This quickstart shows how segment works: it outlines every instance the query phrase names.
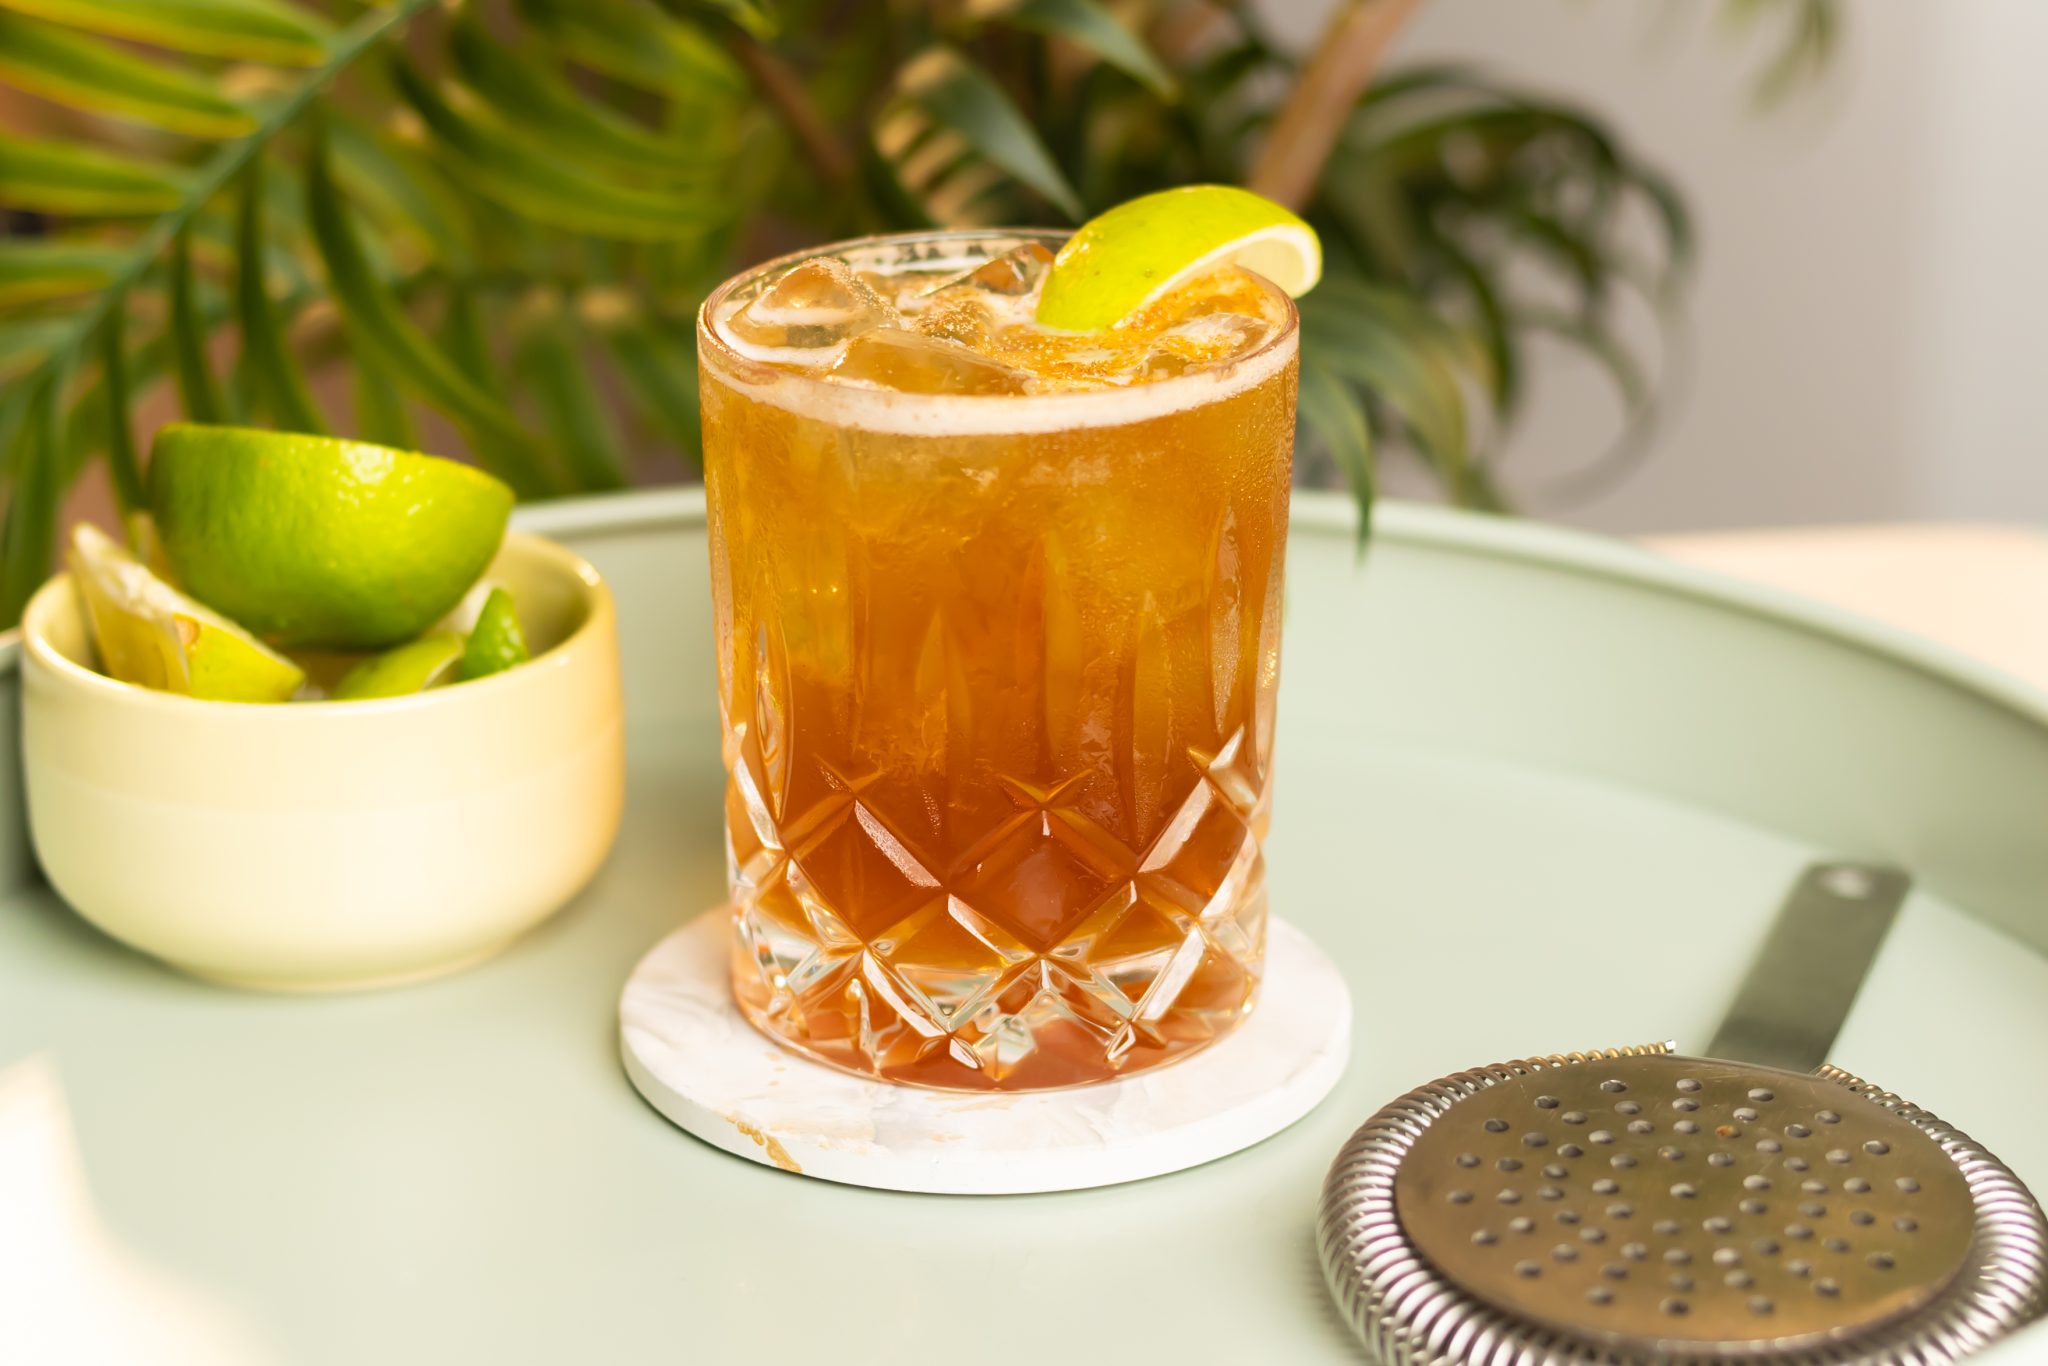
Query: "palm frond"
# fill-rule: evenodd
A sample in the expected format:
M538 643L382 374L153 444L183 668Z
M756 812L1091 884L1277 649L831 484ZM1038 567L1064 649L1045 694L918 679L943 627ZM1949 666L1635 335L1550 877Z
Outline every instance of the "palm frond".
M0 10L0 79L32 94L84 111L107 114L172 132L215 137L244 134L256 126L256 117L197 74L167 63L152 61L96 37L9 10Z
M926 203L935 222L977 221L975 202L1007 176L1037 192L1058 212L1073 221L1082 217L1081 201L1037 132L1000 84L957 50L941 45L926 49L904 66L897 79L895 104L877 128L877 141L907 190Z
M1839 38L1839 17L1833 0L1722 0L1721 15L1723 26L1734 36L1744 37L1775 24L1778 30L1767 49L1768 55L1757 70L1752 84L1753 98L1761 109L1777 105L1820 74L1826 67Z
M0 556L0 617L14 614L49 567L57 510L72 478L100 458L124 513L143 500L136 410L167 398L195 421L250 421L412 444L429 414L459 432L464 452L532 496L616 486L651 469L694 470L699 448L693 313L710 287L738 264L788 245L929 223L1071 220L1169 183L1244 179L1303 63L1272 45L1244 5L1191 0L899 0L886 22L840 0L154 0L0 0L0 79L30 116L0 133ZM1639 297L1669 315L1693 245L1682 198L1597 118L1473 70L1432 67L1383 73L1350 110L1306 207L1328 247L1327 283L1303 305L1302 471L1350 486L1368 512L1380 460L1415 457L1463 504L1502 505L1489 448L1526 390L1528 342L1559 338L1610 377L1636 443L1655 410L1657 366L1624 345L1614 312ZM1786 44L1765 80L1790 85L1823 62L1837 32L1830 0L1725 0L1733 24L1782 14Z

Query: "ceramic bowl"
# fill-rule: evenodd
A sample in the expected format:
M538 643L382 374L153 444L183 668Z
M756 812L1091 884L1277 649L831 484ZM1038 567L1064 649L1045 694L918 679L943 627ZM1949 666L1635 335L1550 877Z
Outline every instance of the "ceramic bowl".
M115 938L200 977L280 991L384 986L452 970L491 954L562 906L594 875L617 833L623 794L623 724L613 596L591 565L540 538L511 535L488 574L511 589L536 657L501 674L397 699L267 705L201 701L117 682L94 671L86 625L68 575L40 589L23 616L24 765L33 844L51 883L81 915Z

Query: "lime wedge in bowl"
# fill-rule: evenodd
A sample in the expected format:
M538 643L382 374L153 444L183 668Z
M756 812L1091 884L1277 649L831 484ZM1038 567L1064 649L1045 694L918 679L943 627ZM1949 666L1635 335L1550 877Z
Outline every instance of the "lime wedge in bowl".
M347 440L230 427L172 424L157 435L149 473L151 507L164 554L186 591L282 648L375 650L413 639L442 619L479 578L500 546L512 502L511 490L491 476L454 461Z
M511 594L502 587L493 587L485 600L462 653L458 676L466 682L504 671L529 660L530 654Z
M1189 278L1224 265L1237 265L1263 276L1294 298L1306 293L1321 277L1321 247L1311 227L1284 207L1249 191L1222 185L1196 185L1144 195L1109 210L1080 227L1059 252L1043 287L1035 319L1044 327L1075 332L1098 332L1114 326Z
M116 680L208 700L267 703L288 701L305 681L305 672L291 660L270 649L245 630L170 586L96 527L82 523L75 528L68 560L90 624L103 671Z
M433 634L397 647L359 663L341 678L330 695L337 702L413 695L456 680L464 649L463 638L453 634Z

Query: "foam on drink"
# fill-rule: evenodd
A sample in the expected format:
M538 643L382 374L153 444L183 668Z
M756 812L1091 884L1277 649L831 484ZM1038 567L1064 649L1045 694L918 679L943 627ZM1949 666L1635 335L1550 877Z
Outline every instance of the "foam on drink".
M748 297L733 297L709 321L718 340L759 366L748 386L760 400L796 411L813 411L828 400L812 386L825 381L834 422L872 430L912 432L1029 432L1128 423L1205 403L1268 378L1292 358L1291 304L1274 286L1242 270L1227 266L1183 282L1108 332L1082 335L1043 328L1033 316L1054 254L1041 242L1025 241L993 256L942 256L888 263L865 258L861 248L799 261Z

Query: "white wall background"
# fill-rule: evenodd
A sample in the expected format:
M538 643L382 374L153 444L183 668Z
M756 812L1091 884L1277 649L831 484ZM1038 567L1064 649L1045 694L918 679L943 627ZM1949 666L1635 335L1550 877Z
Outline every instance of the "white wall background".
M1599 529L1627 532L1853 520L1952 518L2048 522L2048 324L2048 0L1844 0L1845 42L1822 80L1774 111L1756 112L1747 87L1763 54L1728 37L1706 0L1430 0L1398 45L1393 61L1463 59L1578 101L1610 118L1634 152L1669 171L1685 190L1698 220L1701 255L1689 303L1687 376L1645 465L1615 489L1568 505L1542 496L1543 477L1598 452L1617 425L1613 405L1596 376L1565 357L1538 357L1531 408L1505 448L1510 481L1531 490L1528 510ZM1313 40L1327 7L1321 0L1265 0L1275 28L1303 44Z

